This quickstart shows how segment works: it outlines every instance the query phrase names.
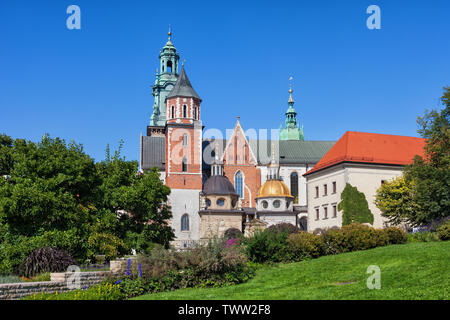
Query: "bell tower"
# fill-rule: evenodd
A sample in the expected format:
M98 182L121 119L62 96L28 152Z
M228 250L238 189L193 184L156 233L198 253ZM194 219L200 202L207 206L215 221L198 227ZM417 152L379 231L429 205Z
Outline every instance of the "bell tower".
M169 26L168 40L159 55L160 65L156 72L156 77L154 85L152 87L152 94L154 98L153 112L151 116L150 123L148 130L153 132L162 130L166 123L166 113L165 100L167 96L173 88L178 77L178 71L179 55L171 40L172 34ZM147 135L151 135L150 131Z
M178 245L183 247L191 240L198 240L200 236L200 218L199 214L200 206L200 194L202 190L202 132L201 111L200 107L201 99L193 88L187 76L183 66L174 87L166 97L165 106L166 122L165 141L166 145L165 184L172 189L169 198L173 216L171 225L174 230Z
M191 189L202 190L202 123L200 119L201 111L200 107L201 99L192 87L183 66L177 81L173 89L166 97L166 159L166 183L170 188Z

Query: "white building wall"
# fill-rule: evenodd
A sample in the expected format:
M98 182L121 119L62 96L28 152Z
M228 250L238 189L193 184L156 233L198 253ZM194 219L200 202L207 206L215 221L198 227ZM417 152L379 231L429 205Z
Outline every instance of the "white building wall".
M267 213L258 213L259 217L259 219L267 223L267 227L271 225L283 223L289 223L295 226L296 226L296 215L294 214L273 213L269 213L265 212Z
M199 210L199 194L201 190L177 189L171 189L171 194L169 195L169 199L173 217L171 221L171 226L174 230L175 236L176 237L175 242L176 246L180 241L191 240L200 240L200 217L198 212ZM189 231L181 231L181 218L186 212L189 216Z
M347 182L365 194L369 208L374 216L374 222L373 227L378 228L382 228L386 219L381 216L381 212L374 203L376 191L381 185L382 180L388 181L402 174L402 167L365 164L347 164L349 163L335 166L316 173L311 174L307 178L308 200L308 231L312 232L316 229L330 228L334 226L338 227L342 227L342 212L337 211L337 217L333 219L333 204L337 205L341 201L340 196ZM336 181L336 193L332 194L332 183ZM324 218L324 208L328 207L328 219ZM325 197L324 193L324 184L327 184L328 193ZM316 187L319 186L319 197L316 197ZM316 218L316 208L319 208L319 219Z

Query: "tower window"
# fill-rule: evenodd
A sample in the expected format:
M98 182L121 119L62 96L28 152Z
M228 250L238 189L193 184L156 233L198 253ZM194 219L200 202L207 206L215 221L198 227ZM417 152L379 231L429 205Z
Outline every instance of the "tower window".
M186 157L183 157L182 164L182 172L187 172L188 170L188 166Z
M183 117L186 118L187 116L187 106L185 105L183 105Z
M182 140L182 144L183 146L187 146L188 138L186 132L184 135L183 133Z
M189 231L189 216L188 214L184 214L181 218L181 231Z
M237 193L238 195L239 193L240 198L244 198L243 189L243 176L241 171L237 171L235 175L235 189Z
M171 73L172 71L172 61L169 60L167 63L167 71Z
M174 119L175 117L175 108L172 104L171 109L171 118Z
M194 115L193 116L194 120L197 120L197 107L194 107Z
M293 172L290 177L291 189L291 193L294 198L294 203L298 203L298 176L296 172Z

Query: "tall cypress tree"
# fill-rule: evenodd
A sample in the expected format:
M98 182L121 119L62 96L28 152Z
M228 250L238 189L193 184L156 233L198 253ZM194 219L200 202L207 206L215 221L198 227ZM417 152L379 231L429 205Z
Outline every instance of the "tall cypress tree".
M343 212L343 219L342 224L347 225L356 222L373 224L374 217L369 208L368 203L365 197L364 193L358 191L357 188L352 186L351 184L347 183L346 186L341 194L341 201L338 205L338 210Z

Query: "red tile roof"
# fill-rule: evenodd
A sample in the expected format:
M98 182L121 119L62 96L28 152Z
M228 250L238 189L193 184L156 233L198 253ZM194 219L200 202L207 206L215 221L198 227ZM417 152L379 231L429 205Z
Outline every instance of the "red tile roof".
M382 164L401 165L405 165L411 163L415 155L424 155L425 139L413 137L370 133L347 131L313 168L304 174L305 175L327 168L340 163L348 162Z

